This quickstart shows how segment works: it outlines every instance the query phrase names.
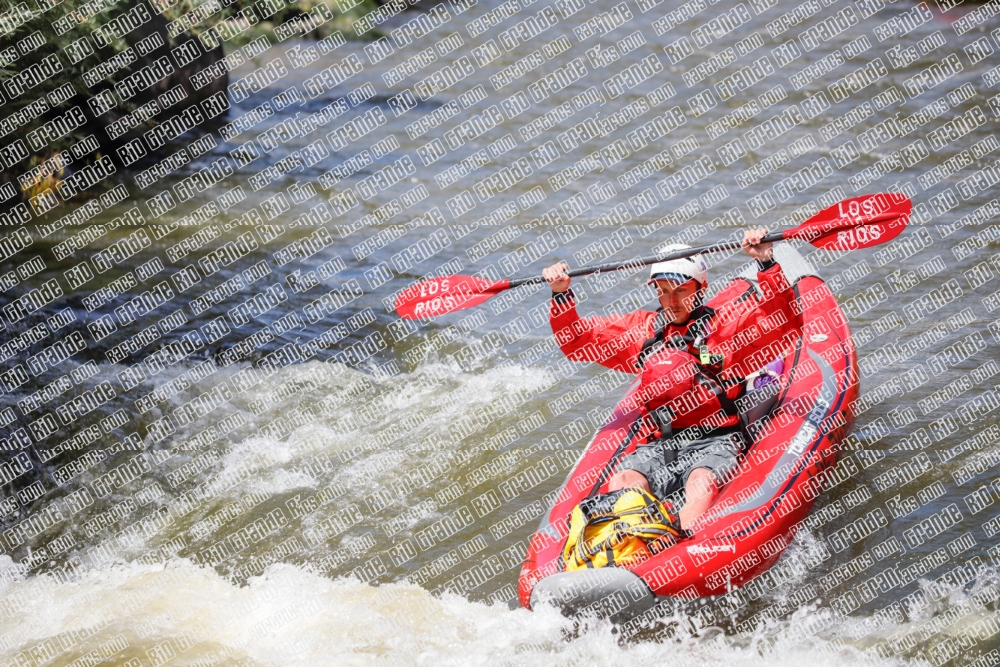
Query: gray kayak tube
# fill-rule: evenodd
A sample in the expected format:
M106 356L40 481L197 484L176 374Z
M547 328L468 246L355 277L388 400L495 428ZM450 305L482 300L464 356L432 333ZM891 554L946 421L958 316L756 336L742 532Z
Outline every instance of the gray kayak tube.
M653 607L658 601L648 586L641 578L627 569L617 568L601 568L589 570L557 573L544 578L535 585L531 595L531 606L534 610L540 603L559 607L565 614L575 616L593 614L600 618L608 618L614 622L622 622Z
M544 578L536 584L531 596L531 609L547 605L557 608L567 617L594 617L608 620L624 629L631 625L635 631L645 624L661 620L678 612L709 622L715 621L715 614L704 614L708 605L721 601L726 608L725 595L699 598L681 598L656 596L639 576L625 569L615 568L601 568L589 570L557 573ZM513 599L511 609L517 608L517 600ZM729 601L729 606L734 606L734 601Z

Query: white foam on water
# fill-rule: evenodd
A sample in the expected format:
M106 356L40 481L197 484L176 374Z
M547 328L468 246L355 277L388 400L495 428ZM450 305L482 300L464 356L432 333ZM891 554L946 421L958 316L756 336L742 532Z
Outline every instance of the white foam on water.
M113 638L123 636L130 646L122 655L145 656L166 641L181 666L211 653L225 665L248 657L261 665L287 666L396 664L405 665L529 665L632 664L753 666L808 665L815 667L841 665L858 655L856 649L830 646L818 638L781 642L763 651L765 644L734 640L714 631L657 642L620 643L607 622L593 622L574 629L574 621L549 608L534 611L470 602L454 594L436 598L419 587L407 584L367 585L348 578L329 580L303 568L276 564L240 588L208 569L178 559L165 565L114 564L84 574L77 580L58 583L46 576L10 582L1 603L16 611L0 624L0 661L7 663L51 637L75 644L56 665L110 643ZM84 640L82 630L102 628Z
M448 426L477 407L487 405L515 391L538 392L552 383L548 372L508 365L476 373L464 373L449 365L435 365L381 380L338 364L313 362L281 368L263 382L233 396L231 400L155 445L173 454L154 473L162 494L118 526L112 526L111 534L148 516L151 509L174 512L173 500L180 494L187 494L182 506L196 505L174 523L108 540L105 533L84 541L89 547L106 541L106 554L87 564L98 564L115 555L129 560L145 556L181 536L189 549L203 549L255 520L264 508L288 510L284 502L299 493L303 501L322 494L321 507L304 519L301 526L281 534L282 541L343 514L352 505L359 505L365 518L345 537L354 539L359 531L380 531L386 518L405 514L402 532L456 509L428 501L438 489L433 483L416 489L380 518L370 514L363 499L376 490L397 482L401 476L426 464L429 458L445 459L469 444L448 439ZM316 415L282 436L269 435L259 429L296 409L315 408L354 383L367 390L345 401L356 405L386 396L374 420L346 433L337 423L342 416L317 410ZM238 363L170 397L157 411L161 415L199 396L247 367ZM373 441L388 425L416 412L427 415L396 442L371 446ZM247 422L215 442L192 440L202 430L239 413ZM211 463L177 485L163 477L208 455ZM116 490L107 498L107 504L121 503L151 481L148 476ZM180 364L143 385L142 394L181 375ZM272 549L277 545L269 538L247 549L247 558ZM76 519L78 524L107 509L99 504ZM309 554L310 561L324 558L323 550L335 550L336 541ZM268 406L259 415L248 409L253 400ZM272 394L282 385L293 389L276 399ZM79 477L83 483L104 471L94 470ZM102 376L112 377L117 368L101 366ZM433 443L416 453L411 448L425 442ZM508 419L519 418L516 410Z
M392 455L398 448L412 445L432 436L446 437L447 427L477 407L488 405L515 392L540 392L553 383L547 371L509 365L478 373L462 373L450 365L438 364L426 365L415 371L377 380L360 372L321 362L310 362L283 368L271 378L234 399L238 403L248 403L263 396L273 387L302 378L314 377L318 370L329 369L330 386L308 389L274 405L260 416L244 413L249 423L243 430L255 430L284 411L307 406L324 406L317 419L294 430L284 438L250 437L226 450L219 464L221 473L234 470L253 459L271 461L271 473L263 472L253 478L254 490L275 493L301 487L313 487L320 481L305 474L287 472L304 460L322 454L333 458L347 450L368 445L371 440L394 422L419 414L419 426L388 447L375 447L341 467L341 477L350 480L357 466L373 465L378 457ZM360 379L372 382L372 389L336 408L324 405L324 398ZM358 416L359 408L375 402L379 409L376 419L348 432L341 425Z
M103 625L100 630L77 644L54 664L66 664L92 650L102 650L120 635L131 645L123 654L150 662L146 652L168 640L179 654L171 664L184 665L213 654L220 664L236 664L245 657L264 665L364 665L371 664L500 665L606 664L627 661L640 664L703 665L841 665L858 657L858 649L800 632L780 632L787 625L828 627L830 636L842 635L814 605L800 607L786 620L749 638L729 637L713 629L666 640L621 642L608 622L577 623L550 609L513 611L448 594L438 597L415 585L394 582L374 587L350 578L330 579L302 565L275 563L242 588L214 571L176 558L165 565L104 563L73 581L26 575L7 556L0 559L0 665L49 638ZM379 379L337 364L312 362L284 368L165 442L184 462L199 452L179 450L194 433L239 411L248 423L214 445L221 457L197 478L231 477L240 479L187 518L180 529L250 492L275 495L343 483L348 492L302 523L302 530L362 499L374 486L393 479L421 461L398 457L399 449L425 440L441 443L430 454L449 454L479 440L479 433L459 442L447 437L449 424L516 392L527 392L539 401L554 379L548 371L509 364L468 374L449 364L427 364L412 372ZM413 414L424 415L404 440L363 451L343 462L338 455L363 445L394 421ZM258 433L261 426L293 409L325 405L329 411L277 438ZM246 367L238 364L170 398L166 411L190 400ZM347 432L339 424L354 406L379 399L376 419ZM284 384L300 382L305 387L256 415L248 406ZM357 381L371 386L340 408L322 401ZM203 538L206 544L229 534L254 516L249 510L239 521L224 524ZM803 573L772 593L777 601L812 575ZM408 519L410 528L441 512L430 507ZM335 463L331 470L302 465L322 454ZM358 535L349 533L320 549L341 549ZM810 536L803 532L788 551L811 549ZM148 552L139 535L131 558ZM180 374L180 370L155 378L158 385ZM367 518L360 528L375 528ZM384 460L397 466L377 467Z

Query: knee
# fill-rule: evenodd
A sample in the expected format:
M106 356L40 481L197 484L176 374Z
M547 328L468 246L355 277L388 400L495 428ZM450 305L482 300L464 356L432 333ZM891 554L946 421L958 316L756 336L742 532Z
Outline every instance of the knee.
M703 497L708 497L712 499L718 494L718 483L713 472L706 468L696 468L690 473L687 483L687 490L689 495L694 494Z
M637 487L651 493L649 483L646 477L640 473L633 470L626 469L618 472L613 475L608 482L608 491L610 492L632 487Z

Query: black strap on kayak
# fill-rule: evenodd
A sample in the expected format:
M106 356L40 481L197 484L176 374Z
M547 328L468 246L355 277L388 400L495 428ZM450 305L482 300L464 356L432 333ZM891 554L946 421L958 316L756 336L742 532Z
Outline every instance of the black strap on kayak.
M742 417L735 399L728 398L728 390L738 384L745 384L745 379L722 380L709 370L700 366L696 372L696 377L700 383L714 393L722 410L728 416ZM755 440L741 417L737 425L738 431L744 435L744 446L740 449L744 449Z
M664 464L668 466L676 461L677 455L677 450L676 443L671 441L673 434L672 422L675 415L670 407L665 405L651 412L650 416L653 421L660 430L660 437L656 440L664 443L662 450Z
M699 383L711 391L719 402L721 408L726 415L731 416L739 416L739 411L734 399L729 398L727 392L730 387L743 382L743 380L734 380L730 382L728 388L726 382L722 381L713 373L708 369L700 365L696 367L695 376Z
M588 499L594 497L610 475L610 471L614 469L628 447L638 434L641 429L644 420L644 416L640 415L631 426L628 433L625 438L613 454L608 464L601 473L595 485L591 491L587 496Z

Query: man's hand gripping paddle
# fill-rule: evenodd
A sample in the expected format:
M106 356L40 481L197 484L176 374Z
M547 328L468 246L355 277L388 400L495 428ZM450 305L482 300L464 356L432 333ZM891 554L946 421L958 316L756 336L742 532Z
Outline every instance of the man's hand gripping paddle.
M876 246L896 238L906 228L913 204L905 195L891 193L879 193L846 199L820 212L793 229L769 233L762 239L762 243L796 239L807 241L817 248L846 251ZM539 276L493 281L473 276L449 275L419 282L400 293L396 300L396 311L404 320L429 318L465 309L482 303L501 292L514 287L546 282ZM647 265L696 255L738 249L742 245L737 240L679 250L665 255L651 256L623 262L592 266L569 271L568 276L574 277Z

